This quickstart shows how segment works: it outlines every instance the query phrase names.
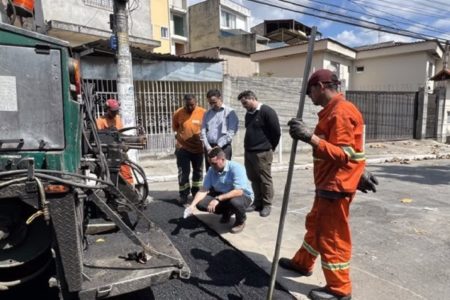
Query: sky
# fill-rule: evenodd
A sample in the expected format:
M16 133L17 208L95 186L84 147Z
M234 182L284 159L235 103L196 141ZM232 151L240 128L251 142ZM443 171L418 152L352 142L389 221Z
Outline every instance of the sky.
M450 0L379 0L375 1L371 0L256 0L298 11L296 12L268 6L246 0L234 0L232 1L250 9L251 13L251 27L265 20L286 19L293 19L310 27L316 26L324 38L332 38L339 42L352 47L390 41L413 42L414 38L358 27L333 21L306 15L303 13L310 13L334 18L340 20L348 20L344 16L356 18L350 21L359 23L366 21L394 28L398 28L420 34L427 34L429 39L436 38L444 40L450 40ZM328 14L303 7L297 5L302 5L333 13ZM203 0L188 0L190 6Z

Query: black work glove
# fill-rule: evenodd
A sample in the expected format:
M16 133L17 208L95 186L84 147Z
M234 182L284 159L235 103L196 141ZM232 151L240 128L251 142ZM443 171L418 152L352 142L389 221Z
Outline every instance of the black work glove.
M300 140L304 142L309 143L311 140L313 133L313 131L309 128L307 126L301 119L296 118L292 118L288 123L287 125L290 126L289 132L291 137L294 139Z
M367 193L369 191L373 191L375 194L376 190L376 185L378 185L378 181L376 177L370 172L365 170L363 174L361 176L358 184L357 189L363 192L363 193Z

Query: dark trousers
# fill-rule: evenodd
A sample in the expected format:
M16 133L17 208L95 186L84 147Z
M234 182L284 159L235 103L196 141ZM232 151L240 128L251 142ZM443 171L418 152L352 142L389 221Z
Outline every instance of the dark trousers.
M227 160L231 160L232 154L232 149L231 144L227 144L223 146L222 149L225 153L226 157ZM206 171L209 169L210 165L208 160L207 151L205 148L205 165ZM210 143L211 147L215 147L218 145L216 144L211 144Z
M271 167L273 159L273 153L272 149L267 151L259 152L253 152L245 151L244 155L246 172L249 180L251 181L253 190L255 195L254 205L260 207L268 205L269 207L272 203L274 193L273 186L273 182L271 172Z
M193 197L198 191L202 184L203 176L203 153L192 153L181 148L176 150L175 153L177 161L178 173L179 193L181 197L187 197L191 192ZM189 178L190 176L191 166L192 164L192 187L190 184Z
M236 214L236 223L241 223L245 222L246 218L246 208L249 207L252 201L251 199L245 195L241 195L243 196L236 197L228 200L220 201L215 210L215 214ZM207 209L210 202L219 194L213 191L210 191L203 200L202 200L197 204L197 208L201 211L208 211Z

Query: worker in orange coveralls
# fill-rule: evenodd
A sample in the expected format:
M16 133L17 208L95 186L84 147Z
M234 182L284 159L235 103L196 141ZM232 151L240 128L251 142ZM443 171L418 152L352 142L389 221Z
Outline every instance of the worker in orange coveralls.
M375 186L378 182L374 176L365 170L365 164L363 138L363 130L364 122L361 114L353 104L345 99L343 95L337 91L340 82L335 74L328 70L322 69L312 74L307 84L307 92L314 105L319 105L324 108L318 113L319 121L314 131L310 130L302 120L293 118L289 123L291 137L307 143L313 147L314 165L314 177L316 190L314 204L306 219L305 225L307 231L302 245L292 259L280 257L279 266L294 271L303 276L311 276L316 257L321 255L321 262L326 281L326 287L311 290L308 295L310 299L343 300L350 300L352 289L349 271L349 264L351 256L351 235L349 225L349 207L357 189L366 192L370 190L376 192Z
M119 114L120 106L118 101L114 99L108 99L105 103L105 108L106 114L96 119L97 130L100 130L112 128L115 128L119 130L124 127L122 120ZM120 173L122 176L129 184L133 185L134 181L132 173L130 166L126 165L127 164L122 164L120 168Z

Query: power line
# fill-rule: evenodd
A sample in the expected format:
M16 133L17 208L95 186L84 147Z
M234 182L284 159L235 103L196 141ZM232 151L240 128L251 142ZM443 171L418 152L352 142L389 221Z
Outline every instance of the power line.
M343 20L339 18L335 18L327 16L323 16L309 12L301 11L285 7L270 3L264 2L257 0L246 0L248 1L276 8L298 13L315 17L341 23L363 28L375 30L413 38L418 39L428 40L429 38L443 41L443 39L433 36L429 35L425 35L413 32L408 30L400 29L378 24L377 23L361 20L354 18L353 19L359 22ZM364 25L360 23L367 23L370 25ZM343 17L348 18L347 15Z
M366 24L370 24L366 26L372 25L377 27L369 27L370 29L374 29L379 30L381 25L383 28L383 30L390 30L394 33L401 31L406 34L410 34L410 38L411 37L422 39L428 39L430 38L435 39L439 38L432 35L414 32L406 29L402 29L389 26L366 20L362 20L358 18L353 17L342 14L331 12L300 4L287 0L277 0L277 1L290 4L296 6L303 7L312 10L318 11L323 13L341 17L351 20L356 21L358 25L362 23ZM306 12L301 12L304 13Z
M388 3L386 4L392 5L398 8L406 8L412 11L419 11L424 12L437 13L437 15L444 16L446 15L442 15L443 10L444 11L448 12L449 11L443 8L445 7L438 8L437 8L430 5L434 2L430 1L425 5L422 5L416 2L409 0L408 3L408 7L405 7L400 4L402 3L393 3L392 1L384 0L378 0L378 2ZM444 7L448 6L448 3L447 5Z
M347 0L357 5L363 9L366 13L363 13L367 16L374 17L378 19L384 20L388 22L394 23L398 23L407 25L411 25L424 27L425 30L443 34L447 34L447 32L442 31L434 29L428 29L431 27L428 25L416 22L412 22L407 19L403 18L409 22L404 22L391 19L373 14L367 12L367 10L363 6L356 2L351 0ZM344 9L341 6L333 4L318 0L308 0L317 3L323 4L331 7L335 7L340 9ZM344 8L348 11L360 14L363 12L354 10L348 8ZM379 10L378 11L395 17L399 17L398 16Z
M422 9L420 12L416 10L411 9L407 7L402 7L385 4L379 3L376 4L376 6L372 3L367 3L360 0L355 0L359 2L359 4L365 5L372 8L382 7L386 8L390 10L394 9L406 12L408 12L414 15L426 17L436 17L441 18L444 16L442 15L428 14L424 14L424 12Z

